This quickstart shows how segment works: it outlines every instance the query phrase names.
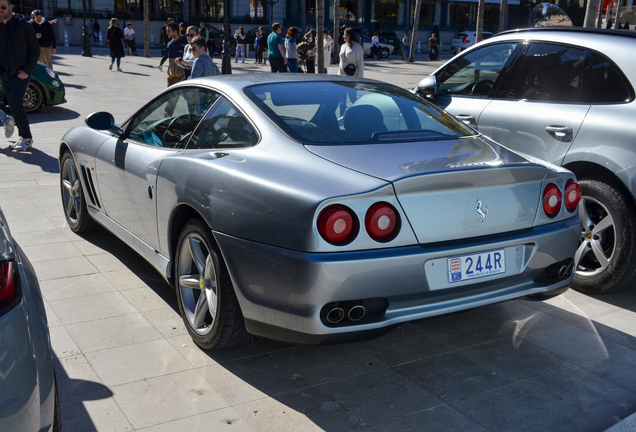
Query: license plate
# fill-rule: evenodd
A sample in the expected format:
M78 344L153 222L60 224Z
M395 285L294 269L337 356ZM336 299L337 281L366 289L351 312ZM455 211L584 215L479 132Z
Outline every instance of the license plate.
M498 250L457 257L448 259L448 277L450 283L464 281L493 275L505 273L505 250Z

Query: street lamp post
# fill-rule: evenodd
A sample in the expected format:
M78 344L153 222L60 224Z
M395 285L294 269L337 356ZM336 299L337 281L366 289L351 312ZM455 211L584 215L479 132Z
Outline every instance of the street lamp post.
M82 56L88 57L92 57L92 54L90 46L90 34L89 29L87 24L86 11L86 0L83 0L83 49Z
M231 74L232 72L231 68L230 49L228 25L229 0L224 0L224 8L223 41L222 64L222 74Z

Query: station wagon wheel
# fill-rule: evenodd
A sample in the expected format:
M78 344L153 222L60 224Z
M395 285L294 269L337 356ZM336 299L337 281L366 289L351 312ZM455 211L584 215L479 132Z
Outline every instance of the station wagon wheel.
M248 343L256 339L247 333L243 317L229 274L211 234L209 227L199 220L188 221L181 234L177 246L175 265L175 282L181 315L188 331L195 343L204 349L218 349Z
M60 179L61 197L66 219L72 231L76 233L88 232L92 230L96 227L96 223L88 213L86 205L84 193L77 168L73 157L69 152L65 152L62 157L60 163L61 168Z
M31 113L36 111L42 107L44 103L44 93L41 87L37 83L30 81L26 90L24 98L24 108L27 113Z
M598 180L579 180L582 191L582 198L578 210L582 223L580 242L574 257L575 272L572 288L587 294L599 294L622 290L629 287L636 274L635 232L636 222L633 203L612 185Z
M390 50L388 48L384 47L383 46L381 53L381 58L384 59L388 58L390 55Z

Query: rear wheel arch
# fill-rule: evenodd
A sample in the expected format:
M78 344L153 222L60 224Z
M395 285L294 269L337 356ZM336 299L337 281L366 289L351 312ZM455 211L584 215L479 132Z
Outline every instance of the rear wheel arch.
M200 220L209 227L211 226L201 214L188 204L181 204L175 208L172 214L169 226L168 239L169 242L168 249L172 258L172 268L170 282L173 286L176 286L174 282L176 252L178 245L178 241L184 228L189 221L195 219Z
M590 162L573 162L563 165L563 167L573 172L579 180L584 179L596 180L601 181L610 185L617 190L630 199L631 203L636 207L636 200L625 184L610 170L598 164Z

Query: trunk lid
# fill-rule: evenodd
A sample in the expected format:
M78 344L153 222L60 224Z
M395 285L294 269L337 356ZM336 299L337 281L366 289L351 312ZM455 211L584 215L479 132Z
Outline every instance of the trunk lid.
M357 171L392 182L397 197L420 244L455 240L513 231L532 227L541 198L542 182L547 170L546 166L532 162L490 141L476 137L453 140L441 141L341 146L307 146L308 150L330 161Z

